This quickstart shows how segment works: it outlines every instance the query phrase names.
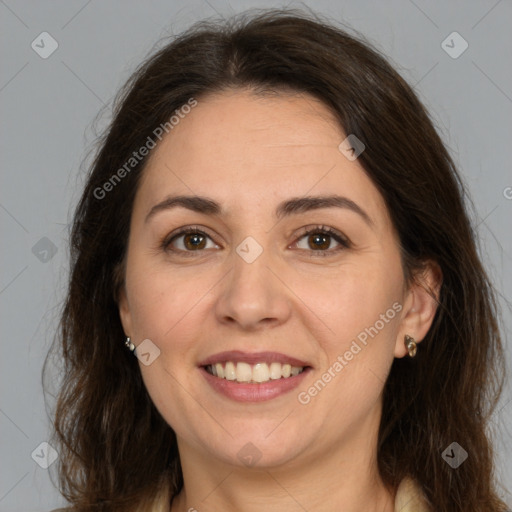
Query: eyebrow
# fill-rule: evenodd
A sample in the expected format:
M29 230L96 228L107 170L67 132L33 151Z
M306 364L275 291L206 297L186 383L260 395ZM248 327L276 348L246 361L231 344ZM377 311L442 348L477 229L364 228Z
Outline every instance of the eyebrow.
M278 220L291 215L298 214L313 210L325 208L340 208L347 209L354 212L360 216L370 227L374 227L374 222L366 212L356 203L349 198L336 195L329 195L327 196L309 196L297 198L292 198L282 202L276 208L275 215ZM223 212L222 206L217 202L212 199L201 196L195 196L180 195L176 196L169 196L161 202L152 207L145 219L145 224L157 213L178 207L182 207L201 214L217 216L222 216Z

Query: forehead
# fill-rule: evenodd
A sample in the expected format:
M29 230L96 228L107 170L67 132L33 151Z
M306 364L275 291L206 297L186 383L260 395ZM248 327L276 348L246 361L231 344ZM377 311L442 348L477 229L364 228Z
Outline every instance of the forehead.
M257 96L249 91L227 91L198 99L198 103L163 139L152 152L141 181L136 202L136 209L147 209L170 194L180 194L210 196L225 205L226 212L254 211L268 201L275 203L290 197L336 193L347 195L353 200L364 204L366 209L378 216L385 207L381 196L358 161L349 161L339 149L339 145L346 137L331 111L320 101L308 95L288 94Z

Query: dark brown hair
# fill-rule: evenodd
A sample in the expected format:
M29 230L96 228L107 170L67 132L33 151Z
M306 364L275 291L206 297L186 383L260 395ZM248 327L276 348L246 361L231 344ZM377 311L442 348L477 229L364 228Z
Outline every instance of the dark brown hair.
M416 479L434 510L456 512L498 512L506 510L494 487L493 454L487 427L503 385L504 372L495 293L479 259L474 233L465 204L466 191L453 162L428 115L412 89L376 50L359 38L309 13L273 10L217 22L200 22L159 50L139 67L115 100L113 121L103 137L74 216L71 237L71 275L58 338L64 363L63 381L55 413L55 434L60 447L59 471L61 491L77 511L150 510L157 496L166 506L183 485L175 434L155 408L143 383L136 358L126 350L116 299L118 287L123 285L123 266L134 198L147 158L142 159L101 197L98 192L170 116L193 98L199 101L208 94L230 88L307 93L319 99L334 113L345 134L355 134L367 147L358 159L385 200L400 241L405 275L410 283L428 260L436 261L444 275L437 313L415 359L395 359L384 389L383 412L379 431L378 464L383 481L395 489L406 474ZM470 454L468 460L455 470L440 455L455 440Z

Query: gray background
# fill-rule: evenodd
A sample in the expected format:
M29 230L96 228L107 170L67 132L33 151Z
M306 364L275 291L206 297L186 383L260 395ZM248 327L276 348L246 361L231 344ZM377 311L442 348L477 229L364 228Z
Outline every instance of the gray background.
M78 169L94 143L93 121L101 108L106 107L97 125L100 130L109 120L109 106L114 94L161 37L179 32L200 18L232 14L250 7L304 6L299 3L244 1L229 4L226 0L164 1L28 1L0 0L1 73L0 78L2 185L0 191L1 258L0 277L1 338L0 379L0 512L46 511L63 504L49 478L56 465L45 471L30 456L48 438L49 422L43 399L41 380L42 363L51 342L67 276L67 226L71 209L78 199L83 180ZM510 221L512 209L511 143L512 81L510 58L512 47L512 6L510 0L460 1L395 0L391 1L323 1L305 3L319 12L354 27L384 52L425 102L464 177L476 204L475 221L481 241L481 255L499 292L503 315L503 326L509 369L511 361L510 333L512 321L510 302L512 286ZM512 387L509 380L494 417L493 430L497 438L497 475L506 490L512 488L512 440L509 427L512 423ZM456 59L447 54L440 43L455 30L470 44L467 50ZM45 30L58 42L58 49L44 60L30 45ZM46 39L45 52L51 47Z

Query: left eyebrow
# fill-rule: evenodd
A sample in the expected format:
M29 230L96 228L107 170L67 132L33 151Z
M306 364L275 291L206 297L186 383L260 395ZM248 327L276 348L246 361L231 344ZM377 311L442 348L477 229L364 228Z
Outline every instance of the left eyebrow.
M275 215L277 219L292 215L323 208L341 208L351 210L357 214L372 228L375 224L371 218L359 205L349 198L337 195L329 195L327 196L309 196L297 198L292 198L282 202L276 208ZM156 213L178 207L182 207L206 215L221 216L223 212L222 206L213 199L201 196L192 196L181 195L177 196L169 196L161 202L152 207L145 219L146 224Z
M349 198L337 195L329 195L327 196L309 196L287 200L279 204L276 210L276 217L279 219L286 216L323 208L341 208L351 210L360 216L370 227L374 227L374 222L368 214L359 205Z

